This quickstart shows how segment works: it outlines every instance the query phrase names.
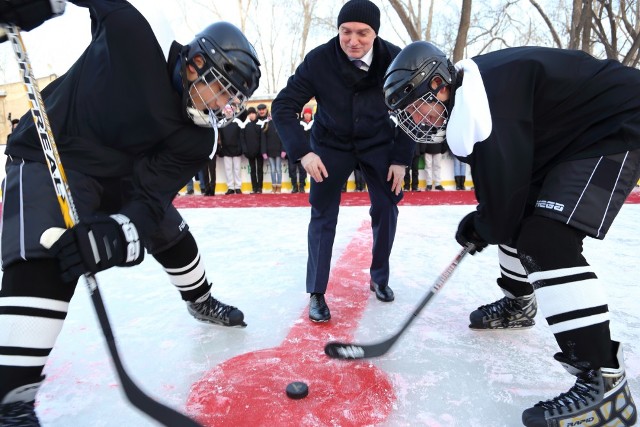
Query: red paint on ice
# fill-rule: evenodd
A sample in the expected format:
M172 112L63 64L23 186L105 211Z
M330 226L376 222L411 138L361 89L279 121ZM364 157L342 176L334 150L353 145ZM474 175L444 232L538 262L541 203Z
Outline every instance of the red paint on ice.
M193 386L187 402L187 412L205 426L233 425L270 426L360 426L380 423L388 417L396 398L387 375L368 361L340 361L329 359L324 353L324 346L329 340L352 341L359 322L368 303L381 304L369 290L369 269L371 257L371 223L365 222L332 270L326 298L333 318L325 324L316 324L309 321L306 307L280 346L237 356L215 367ZM303 381L309 385L309 396L300 400L292 400L286 396L286 385L294 381Z

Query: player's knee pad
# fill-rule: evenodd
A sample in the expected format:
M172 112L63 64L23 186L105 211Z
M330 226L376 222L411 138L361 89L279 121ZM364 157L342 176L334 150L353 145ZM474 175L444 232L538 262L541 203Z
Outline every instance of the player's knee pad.
M527 273L539 271L588 265L582 254L583 247L582 242L585 237L585 233L558 221L543 216L533 215L524 220L517 241L516 247L522 263Z

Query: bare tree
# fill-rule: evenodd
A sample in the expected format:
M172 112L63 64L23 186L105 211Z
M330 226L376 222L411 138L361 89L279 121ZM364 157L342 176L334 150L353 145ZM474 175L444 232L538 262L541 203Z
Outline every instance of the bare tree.
M472 0L463 0L460 21L460 23L452 56L453 61L456 62L463 59L465 47L467 43L467 39L470 25L471 12L472 6Z
M640 58L640 14L637 1L617 0L573 0L570 19L568 23L554 22L547 14L541 5L534 0L529 0L545 23L547 27L552 34L557 47L564 47L557 29L566 26L566 39L564 45L570 49L579 49L592 54L596 56L619 60L623 64L636 67Z

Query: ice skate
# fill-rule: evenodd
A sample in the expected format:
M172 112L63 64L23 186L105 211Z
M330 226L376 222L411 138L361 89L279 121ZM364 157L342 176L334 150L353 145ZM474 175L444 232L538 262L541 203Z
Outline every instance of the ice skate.
M233 306L227 305L216 299L208 293L206 297L199 298L204 301L187 302L187 307L190 314L199 321L225 326L231 326L246 327L242 311Z
M470 314L470 328L477 330L516 329L523 329L530 328L535 325L534 318L537 312L537 304L534 293L520 297L515 297L508 295L501 299L493 303L481 306Z
M579 367L579 363L567 360L560 352L554 356L568 372L577 377L576 383L569 391L549 400L537 404L523 412L522 421L526 427L562 427L577 426L600 427L626 427L635 425L637 420L637 411L628 386L625 374L622 352L620 344L616 342L618 367L612 368L587 369Z

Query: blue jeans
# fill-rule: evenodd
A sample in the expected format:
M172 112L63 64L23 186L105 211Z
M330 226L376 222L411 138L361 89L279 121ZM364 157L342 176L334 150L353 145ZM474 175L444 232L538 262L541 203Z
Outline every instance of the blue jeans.
M272 185L281 185L282 181L282 159L279 157L269 157L268 160L269 160L271 179Z
M466 176L466 164L460 161L457 157L453 156L454 172L454 176Z

